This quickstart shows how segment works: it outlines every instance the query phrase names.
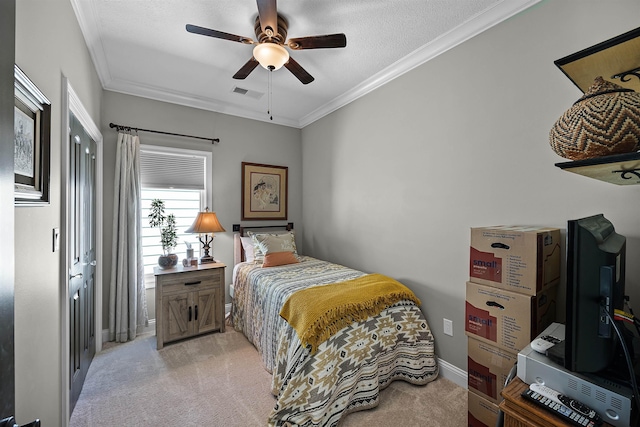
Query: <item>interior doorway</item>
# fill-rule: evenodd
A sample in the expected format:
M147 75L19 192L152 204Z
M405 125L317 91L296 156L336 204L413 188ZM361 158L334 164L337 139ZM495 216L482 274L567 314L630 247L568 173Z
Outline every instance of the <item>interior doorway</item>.
M63 425L67 424L80 392L94 353L101 351L102 340L102 208L102 135L65 77L62 86L66 88L67 98L63 100L63 107L67 112L62 123L64 147L62 155L62 186L63 220L60 234L65 237L61 242L61 322L63 342L61 362L64 381L61 386Z

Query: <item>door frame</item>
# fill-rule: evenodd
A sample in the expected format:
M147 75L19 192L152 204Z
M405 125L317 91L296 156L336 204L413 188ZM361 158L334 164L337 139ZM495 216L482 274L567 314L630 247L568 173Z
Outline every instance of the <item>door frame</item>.
M15 363L14 332L15 244L14 170L14 157L13 133L15 85L14 69L15 63L15 26L16 0L0 1L0 38L2 45L0 52L0 215L3 227L0 231L0 257L3 261L3 267L0 273L0 322L3 326L0 332L0 345L3 349L0 359L1 370L0 375L0 419L15 414Z
M102 343L103 257L102 251L103 237L103 138L99 129L83 105L67 78L63 74L62 79L62 88L61 153L61 236L60 243L61 247L60 258L60 316L62 344L61 349L61 426L67 426L70 418L69 403L69 361L70 353L69 318L70 314L68 289L69 275L70 200L69 195L70 166L69 161L70 152L69 147L69 112L73 113L92 139L96 142L96 247L95 313L95 337L96 353L101 351Z

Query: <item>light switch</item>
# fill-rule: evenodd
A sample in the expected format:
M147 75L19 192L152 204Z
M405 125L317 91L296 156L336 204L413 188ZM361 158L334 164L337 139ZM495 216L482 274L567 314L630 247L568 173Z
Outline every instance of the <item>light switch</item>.
M53 231L53 244L52 249L53 247L53 252L55 252L59 251L60 247L59 241L60 235L59 228L54 228Z
M453 336L453 329L452 320L444 318L443 320L444 332L445 335Z

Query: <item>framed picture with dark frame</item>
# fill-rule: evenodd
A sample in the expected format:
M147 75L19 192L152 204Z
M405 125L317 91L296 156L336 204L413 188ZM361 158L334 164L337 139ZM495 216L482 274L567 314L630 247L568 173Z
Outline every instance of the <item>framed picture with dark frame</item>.
M15 85L14 130L14 174L15 178L14 193L14 204L18 206L27 206L48 205L50 201L50 143L51 121L51 103L47 98L16 64L14 68Z
M242 162L242 220L287 220L288 198L288 167Z

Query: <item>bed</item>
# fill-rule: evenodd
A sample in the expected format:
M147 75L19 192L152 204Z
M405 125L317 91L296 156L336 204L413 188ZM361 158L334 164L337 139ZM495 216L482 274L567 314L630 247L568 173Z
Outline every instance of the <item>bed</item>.
M306 316L305 307L312 311L321 304L317 298L318 293L341 292L347 288L365 292L362 283L390 279L380 275L372 275L340 265L297 254L292 228L290 223L282 233L276 232L274 227L239 228L239 233L234 234L234 254L232 320L234 328L243 333L256 348L261 356L264 366L272 375L272 391L277 400L268 420L269 426L334 426L349 413L378 406L379 392L396 379L423 386L437 378L438 370L434 349L434 340L425 318L415 300L401 292L380 309L351 321L340 313L342 324L329 318L333 331L318 341L308 341L309 336L300 333L300 325L293 320ZM265 248L255 237L284 241L290 237L294 247L286 246L283 252L291 251L297 262L264 267L272 263L269 253L259 253ZM250 242L259 244L245 252L244 243L250 248ZM303 296L312 301L306 305L300 301ZM257 248L257 261L249 253Z

